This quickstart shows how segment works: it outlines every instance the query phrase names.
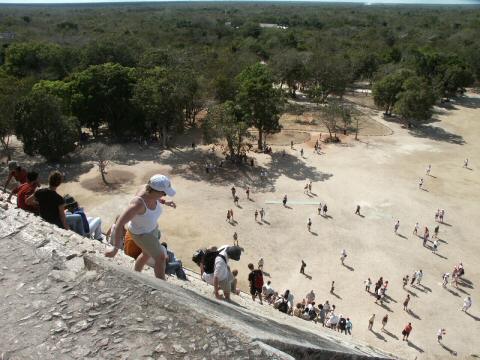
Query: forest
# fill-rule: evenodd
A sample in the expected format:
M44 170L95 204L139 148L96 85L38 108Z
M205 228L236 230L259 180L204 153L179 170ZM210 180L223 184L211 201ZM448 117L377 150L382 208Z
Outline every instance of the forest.
M262 135L280 131L278 120L284 110L287 98L295 98L299 90L324 110L327 117L351 118L349 110L343 107L341 100L347 90L360 82L371 88L376 105L388 116L398 116L410 125L429 120L434 104L446 101L480 82L480 6L370 6L347 4L220 2L173 3L133 3L66 5L0 5L0 140L4 151L8 153L10 137L15 135L22 140L26 154L40 154L50 161L57 161L76 148L83 138L85 129L95 138L100 132L116 142L155 136L167 147L169 135L197 125L197 115L205 109L208 113L201 126L210 139L225 138L231 155L242 152L243 138L250 127L259 131L258 147L262 146Z

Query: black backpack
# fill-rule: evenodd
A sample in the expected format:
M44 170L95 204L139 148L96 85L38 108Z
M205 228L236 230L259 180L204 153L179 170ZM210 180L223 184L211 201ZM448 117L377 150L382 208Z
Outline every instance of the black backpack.
M283 299L281 303L278 306L278 310L283 313L287 313L288 309L288 301L284 299Z
M223 255L219 255L220 252L221 251L209 251L211 252L206 252L203 257L202 264L203 262L203 268L204 272L208 274L212 274L214 272L215 264L215 259L219 256L225 261L226 263L226 259Z
M199 266L200 266L205 255L205 251L203 249L199 249L194 253L192 257L192 261Z

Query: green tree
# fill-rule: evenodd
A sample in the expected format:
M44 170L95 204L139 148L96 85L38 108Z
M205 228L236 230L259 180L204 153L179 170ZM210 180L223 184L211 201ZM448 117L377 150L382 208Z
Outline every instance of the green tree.
M246 145L244 141L245 138L248 134L248 124L242 120L238 115L238 111L232 101L227 101L225 103L213 106L208 109L208 113L202 125L204 136L207 142L212 142L218 139L226 139L229 155L233 158L240 155L245 149Z
M434 89L438 97L442 99L443 98L449 99L456 96L459 93L465 92L465 88L472 85L474 81L474 77L470 70L460 63L449 63L442 66L440 73L433 81L434 85Z
M62 109L62 100L42 89L43 90L32 90L17 106L15 117L15 130L18 137L22 140L24 152L29 155L34 155L38 154L43 156L49 161L57 161L67 154L75 149L75 144L79 139L78 124L76 118L63 115Z
M281 109L284 101L280 90L273 87L273 77L268 68L260 63L256 63L243 70L237 77L238 87L238 91L236 97L236 102L239 107L242 120L257 129L259 133L258 138L258 149L262 149L263 138L264 134L269 134L277 132L281 130L281 126L279 123Z
M64 77L68 74L72 67L71 59L69 49L60 46L55 44L30 42L19 42L11 45L6 49L5 56L5 70L10 74L19 77L24 77L31 76L46 79L60 79Z
M10 143L11 137L14 133L14 129L15 109L18 103L27 90L28 85L27 82L20 80L12 76L7 75L4 71L0 71L0 143L9 160L10 158Z
M129 130L138 130L142 128L141 124L132 122L133 114L133 108L130 100L133 94L133 88L135 81L135 77L134 70L117 64L108 63L100 65L94 65L82 71L73 74L68 84L71 108L72 114L76 116L79 120L81 125L90 128L95 136L101 124L106 123L111 134L117 137L122 137Z
M415 76L411 76L405 80L402 86L402 91L397 96L397 100L394 106L394 111L410 124L411 121L420 122L430 119L432 113L432 109L436 99L431 87L426 79Z
M396 103L398 94L402 91L402 86L406 78L413 75L413 72L406 70L401 70L385 76L378 81L373 84L372 93L375 104L379 107L384 109L384 114L391 117L395 103Z
M146 70L140 74L138 81L134 88L133 97L133 101L144 114L150 129L154 132L161 130L163 146L167 146L168 132L175 127L180 127L183 122L183 106L181 94L179 91L180 85L178 77L172 72L164 68L156 67L155 68Z
M133 49L130 48L129 44L122 41L118 41L118 39L104 39L100 40L95 40L90 42L82 49L81 58L82 65L85 67L92 65L98 65L108 63L117 63L123 66L130 67L134 66L136 64L136 60Z
M329 137L330 141L336 141L338 140L337 136L337 132L339 128L339 122L342 121L343 110L340 101L337 99L333 99L321 107L321 111L322 115L321 120L322 124L326 127L329 133Z
M309 85L308 93L313 100L318 103L325 103L329 95L343 96L347 87L353 80L353 75L350 62L346 59L342 57L317 52L311 56L307 66L308 71Z
M287 84L290 92L290 96L295 97L298 84L304 82L306 77L306 69L304 61L305 57L305 54L292 49L285 52L282 52L273 56L270 64L273 73L280 84L281 88L283 84Z

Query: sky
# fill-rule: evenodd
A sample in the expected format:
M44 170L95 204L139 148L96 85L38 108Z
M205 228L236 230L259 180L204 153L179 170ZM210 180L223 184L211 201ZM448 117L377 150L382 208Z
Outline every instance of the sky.
M362 3L370 5L381 4L418 4L441 5L480 5L480 0L338 0L334 1L328 0L298 0L305 2L316 2L320 3L333 2L343 3L347 2L354 3ZM134 0L0 0L0 3L34 4L49 3L56 3L60 4L65 3L103 3L107 2L111 3L118 2L137 2ZM147 2L150 0L141 0L141 2ZM184 1L197 1L195 0L181 0ZM173 0L163 0L168 2ZM223 1L228 2L228 0L220 0ZM287 0L291 2L296 0ZM263 1L255 1L260 3ZM270 2L275 0L267 0Z

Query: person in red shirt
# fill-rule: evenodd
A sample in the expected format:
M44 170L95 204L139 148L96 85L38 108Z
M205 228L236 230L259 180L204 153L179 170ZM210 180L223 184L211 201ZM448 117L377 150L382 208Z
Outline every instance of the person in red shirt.
M12 196L15 194L17 195L17 207L24 210L36 213L38 211L38 207L26 205L26 199L35 192L36 188L39 186L38 179L38 173L33 171L27 173L27 182L20 185L16 187L8 197L7 201L10 202Z
M409 341L408 340L409 335L413 328L412 327L411 323L409 322L405 327L402 332L403 338L402 340L405 341L405 340Z
M22 184L27 182L27 171L19 166L17 162L15 161L11 161L8 163L9 175L4 186L4 192L5 192L12 178L14 178L18 183Z

